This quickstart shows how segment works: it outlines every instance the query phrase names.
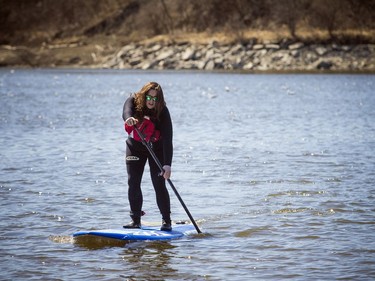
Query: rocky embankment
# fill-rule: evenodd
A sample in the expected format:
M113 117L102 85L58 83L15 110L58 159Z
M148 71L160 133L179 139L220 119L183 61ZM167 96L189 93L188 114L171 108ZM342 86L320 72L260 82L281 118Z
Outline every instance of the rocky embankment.
M214 41L208 44L178 43L151 43L147 44L133 43L124 46L116 50L107 50L97 45L91 49L78 44L53 47L45 46L41 49L35 50L5 46L0 47L0 65L4 67L22 66L41 67L82 67L124 69L154 69L161 70L165 69L182 70L209 70L264 71L322 71L375 72L375 44L353 45L308 45L299 42L259 44L255 43L241 44L224 44Z

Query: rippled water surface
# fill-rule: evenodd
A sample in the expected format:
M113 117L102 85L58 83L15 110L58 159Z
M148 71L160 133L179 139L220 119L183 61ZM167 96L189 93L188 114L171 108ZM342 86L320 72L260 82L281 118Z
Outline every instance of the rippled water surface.
M209 73L60 70L19 70L1 69L0 74L0 185L1 207L0 232L0 280L279 280L283 279L304 280L370 280L375 278L375 186L375 75L268 75ZM77 230L120 227L129 220L124 152L125 133L121 116L123 102L131 92L137 91L147 81L156 81L162 84L174 124L174 156L172 180L204 234L166 242L137 242L117 244L100 241L75 242L70 236ZM147 170L143 180L145 222L161 223ZM173 220L184 220L188 217L171 189Z

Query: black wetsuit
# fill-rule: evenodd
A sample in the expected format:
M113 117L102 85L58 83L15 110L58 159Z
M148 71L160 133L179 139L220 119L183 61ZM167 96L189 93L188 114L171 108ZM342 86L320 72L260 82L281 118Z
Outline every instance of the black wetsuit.
M157 204L164 220L170 219L170 198L166 186L164 177L160 176L160 170L145 146L139 141L135 140L129 136L126 142L126 162L128 177L128 197L132 216L140 217L142 212L143 198L141 187L141 182L145 165L148 159L152 181L156 194ZM156 142L152 143L152 147L162 166L167 165L171 166L173 153L173 146L172 141L173 135L172 124L169 111L167 107L164 107L158 119L150 113L150 120L155 124L155 129L160 131L160 139ZM123 108L123 121L130 117L134 117L135 110L134 97L130 96L126 101Z

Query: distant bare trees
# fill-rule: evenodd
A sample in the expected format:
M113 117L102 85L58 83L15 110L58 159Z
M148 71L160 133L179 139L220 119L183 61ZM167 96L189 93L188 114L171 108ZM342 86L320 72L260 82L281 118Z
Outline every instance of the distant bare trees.
M302 31L312 29L326 32L330 40L343 40L343 32L354 31L355 37L348 39L374 41L374 36L364 36L375 31L375 0L369 0L226 0L127 0L66 0L62 1L48 0L31 1L27 0L0 0L0 44L5 44L12 41L21 41L40 36L43 40L66 36L79 35L94 36L98 34L116 34L130 38L136 38L141 39L162 34L171 34L191 32L221 32L235 34L240 38L245 31L252 30L270 30L275 32L282 29L288 31L291 38L303 40Z
M348 30L375 30L375 1L371 0L233 0L229 1L215 0L188 0L158 0L163 4L158 6L155 1L148 1L149 11L153 6L152 12L161 15L158 19L164 22L164 27L154 30L154 34L169 33L174 30L197 32L207 31L212 32L221 31L235 33L239 33L248 29L259 29L263 30L285 28L289 31L291 38L300 39L299 32L310 28L327 32L330 39L337 39L336 33Z

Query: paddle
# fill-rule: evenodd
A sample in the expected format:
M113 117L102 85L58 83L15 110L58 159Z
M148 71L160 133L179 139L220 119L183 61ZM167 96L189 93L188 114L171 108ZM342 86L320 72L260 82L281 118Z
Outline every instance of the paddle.
M194 226L197 232L200 233L202 233L201 232L194 219L182 199L174 185L170 179L167 179L167 180L174 192L184 209ZM146 142L144 137L143 135L135 125L134 127L135 129L141 139L142 142L146 147L150 153L154 160L158 166L161 172L164 172L163 168L160 162L152 149L149 144L149 143Z

